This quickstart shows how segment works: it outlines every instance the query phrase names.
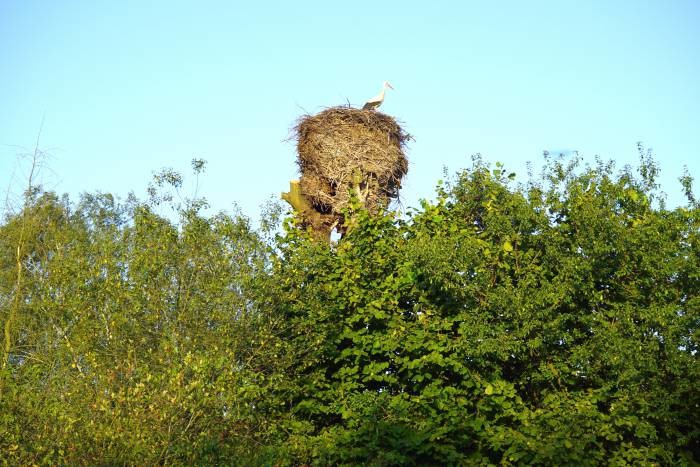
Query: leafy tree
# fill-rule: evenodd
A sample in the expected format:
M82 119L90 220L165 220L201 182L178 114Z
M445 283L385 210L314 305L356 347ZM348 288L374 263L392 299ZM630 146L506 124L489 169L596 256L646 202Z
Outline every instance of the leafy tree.
M22 213L8 220L0 231L0 249L13 252L23 222L28 241L21 251L21 269L26 278L22 288L13 287L14 260L2 265L3 281L2 322L6 322L16 303L21 305L14 320L7 370L2 373L3 394L0 400L0 447L12 463L52 462L83 463L169 463L214 462L219 458L254 456L256 445L263 443L266 421L255 407L275 366L272 348L256 344L273 330L272 320L255 310L256 279L269 269L267 248L245 218L222 215L205 218L197 212L204 204L196 200L180 207L178 225L155 213L156 204L144 204L132 199L121 205L110 195L85 195L77 207L46 192L30 199Z
M354 213L356 227L332 250L311 247L292 234L287 240L278 276L284 280L282 309L294 324L289 337L305 356L295 376L302 391L292 395L293 412L304 422L288 454L290 462L399 464L526 463L570 464L688 462L698 457L697 331L698 327L698 215L697 208L655 209L655 168L650 160L643 160L640 179L628 169L615 176L609 163L577 172L578 161L551 160L539 183L515 187L501 165L493 169L477 160L473 169L459 173L453 185L440 189L437 203L425 203L404 222L390 214L372 218L365 212Z
M329 248L289 222L278 237L253 229L243 216L204 215L204 200L182 198L183 177L169 170L157 173L146 203L130 197L123 203L108 194L84 194L77 204L38 189L29 190L23 209L0 224L0 323L5 331L0 388L0 451L6 464L238 464L243 465L354 464L387 465L538 464L695 464L700 457L698 337L700 268L699 217L689 174L681 179L690 204L668 211L658 191L654 161L644 152L638 173L627 167L617 174L610 163L583 167L578 160L550 159L540 177L520 186L502 165L490 166L479 160L437 189L437 198L400 217L392 212L372 216L356 202L347 214L348 233ZM203 161L192 161L196 175L204 169ZM274 215L265 225L275 229Z

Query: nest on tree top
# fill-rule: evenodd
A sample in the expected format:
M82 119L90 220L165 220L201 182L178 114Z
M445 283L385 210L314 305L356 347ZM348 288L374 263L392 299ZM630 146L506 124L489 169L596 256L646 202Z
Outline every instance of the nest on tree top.
M408 161L403 152L405 144L410 137L391 116L376 111L356 109L348 107L333 107L311 116L303 116L294 128L296 134L298 154L298 163L301 173L300 182L302 194L319 214L336 218L342 225L342 212L349 204L349 188L355 189L361 201L369 210L376 210L398 197L402 179L408 171Z

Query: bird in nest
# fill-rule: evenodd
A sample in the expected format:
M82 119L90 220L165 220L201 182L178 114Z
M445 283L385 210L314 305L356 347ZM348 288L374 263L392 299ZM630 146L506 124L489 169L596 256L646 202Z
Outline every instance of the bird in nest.
M385 93L386 89L394 89L392 85L388 81L384 81L382 89L380 93L376 96L368 100L364 105L362 109L365 110L374 110L378 107L383 103L385 97Z

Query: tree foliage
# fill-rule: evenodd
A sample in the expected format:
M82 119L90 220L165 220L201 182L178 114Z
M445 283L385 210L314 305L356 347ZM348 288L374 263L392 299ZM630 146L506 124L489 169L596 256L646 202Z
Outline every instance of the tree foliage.
M202 200L179 200L175 220L158 213L160 203L174 202L165 188L182 186L181 175L168 171L157 175L149 203L130 198L122 203L107 194L85 194L77 204L40 190L29 191L24 209L0 225L0 324L7 328L0 379L0 447L6 463L129 464L370 464L374 465L547 464L694 464L700 460L698 333L700 322L700 217L688 174L682 180L689 206L666 210L657 191L655 162L645 155L637 174L628 168L617 174L610 163L584 167L576 160L550 159L540 177L518 186L501 164L492 167L479 160L437 189L437 198L400 217L394 213L371 215L356 202L346 216L350 223L347 235L329 248L287 222L284 233L271 240L241 216L201 214Z

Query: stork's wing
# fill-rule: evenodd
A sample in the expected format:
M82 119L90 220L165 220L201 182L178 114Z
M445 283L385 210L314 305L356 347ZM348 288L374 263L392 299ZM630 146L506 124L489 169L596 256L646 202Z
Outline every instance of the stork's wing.
M384 93L380 93L380 94L368 100L363 107L364 110L371 109L373 109L381 105L384 99Z

